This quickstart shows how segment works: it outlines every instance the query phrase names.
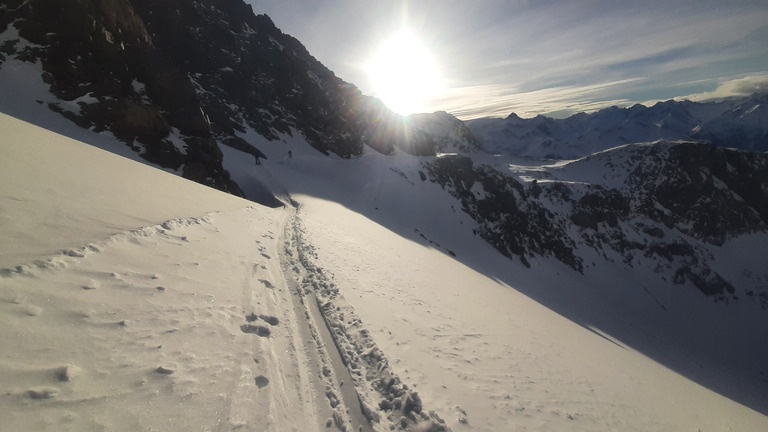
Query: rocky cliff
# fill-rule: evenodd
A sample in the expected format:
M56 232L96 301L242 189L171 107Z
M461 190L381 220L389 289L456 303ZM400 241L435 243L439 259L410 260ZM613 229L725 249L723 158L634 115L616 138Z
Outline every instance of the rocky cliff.
M768 156L739 150L718 148L709 144L685 142L659 142L623 146L564 164L525 166L476 164L467 156L446 156L426 164L430 180L439 184L461 202L464 211L479 223L478 234L502 253L526 264L531 256L551 256L580 272L602 260L617 261L631 267L637 265L655 269L679 284L690 282L706 294L724 300L735 294L734 284L712 269L712 251L730 239L746 234L764 232L768 229ZM756 287L766 305L768 301L768 289Z

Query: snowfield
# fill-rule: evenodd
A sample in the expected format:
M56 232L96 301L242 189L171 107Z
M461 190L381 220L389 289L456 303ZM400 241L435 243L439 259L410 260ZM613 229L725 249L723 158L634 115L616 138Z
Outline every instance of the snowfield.
M755 379L765 357L766 314L749 304L719 305L693 291L668 294L668 287L651 286L652 275L626 274L613 267L588 271L583 276L553 260L535 259L530 269L506 259L471 232L476 225L437 184L419 180L420 158L399 153L391 157L368 153L353 161L322 156L297 137L269 143L253 135L246 137L270 157L257 168L249 155L224 147L226 167L250 197L262 197L268 189L287 205L271 208L227 195L0 114L0 406L4 431L151 430L286 431L325 430L438 430L443 426L455 431L552 430L593 431L768 431L768 392L765 377ZM764 239L737 239L723 247L760 249ZM766 260L755 252L755 266Z
M320 430L328 421L347 426L350 420L344 412L332 409L328 401L337 387L333 372L317 373L330 366L324 345L315 344L306 314L297 315L295 293L288 290L281 263L283 229L290 212L265 208L62 137L3 115L2 170L2 272L0 276L0 334L4 344L0 356L0 401L6 430Z

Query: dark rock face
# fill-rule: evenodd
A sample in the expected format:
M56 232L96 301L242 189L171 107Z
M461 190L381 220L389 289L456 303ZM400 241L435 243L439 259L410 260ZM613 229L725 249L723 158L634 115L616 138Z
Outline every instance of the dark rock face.
M519 258L524 265L529 266L526 256L540 255L553 256L578 271L582 271L583 267L581 260L574 253L575 244L568 239L563 221L559 220L525 191L522 185L514 179L499 172L488 166L473 167L472 160L465 156L451 155L441 157L430 163L425 164L431 180L441 186L462 202L463 210L480 224L477 234L506 256Z
M186 74L196 90L201 107L210 120L214 136L231 136L249 126L267 138L276 139L278 133L291 134L293 128L304 134L313 146L326 154L332 152L344 157L361 153L363 144L362 135L369 119L367 108L376 109L375 102L364 96L354 87L341 80L310 55L299 41L282 33L266 15L254 15L250 7L240 0L173 1L131 0L146 25L156 47L169 56L174 66Z
M616 149L607 153L634 153L630 165L619 168L630 170L621 189L599 190L586 194L575 204L571 220L580 227L581 235L586 244L599 248L609 248L621 255L624 262L630 265L640 256L652 259L674 272L674 282L682 283L688 280L708 295L720 295L734 292L733 285L708 268L707 263L712 259L703 248L695 246L699 242L719 246L728 238L752 232L765 231L767 226L764 208L768 200L768 191L763 187L768 168L766 155L728 149L717 148L712 145L696 143L662 143L651 146ZM585 200L590 202L589 211L584 211ZM602 155L609 166L610 155ZM629 242L629 238L641 239ZM751 180L763 183L752 184Z
M614 189L606 191L599 188L586 194L573 205L574 208L570 218L573 223L582 228L590 228L594 230L598 229L598 223L605 223L609 226L614 228L618 226L619 219L628 215L630 209L629 200L627 199Z
M301 133L313 147L325 154L334 153L345 158L361 154L365 144L387 155L397 146L416 155L458 150L471 151L478 145L462 122L444 112L409 120L391 112L379 101L363 95L356 87L341 80L307 52L302 43L280 31L266 15L254 15L250 6L239 0L38 0L5 2L0 11L0 32L12 26L33 46L17 50L18 40L0 45L0 68L7 57L29 61L41 60L44 71L42 79L50 86L50 91L63 102L76 102L77 109L70 108L73 104L53 103L50 108L83 127L109 131L135 149L148 161L183 172L184 177L242 196L242 192L222 167L221 143L252 155L257 162L267 156L237 134L250 129L273 141L283 134Z
M668 227L679 226L681 231L695 238L721 246L727 236L753 231L768 223L766 208L768 201L768 191L764 191L768 172L765 155L717 148L711 145L687 143L672 147L666 153L660 148L648 155L650 163L645 163L645 168L632 173L628 179L644 193L643 202L638 205L644 213L665 223ZM654 200L664 209L669 212L661 211Z
M138 151L150 162L175 169L182 167L186 178L239 195L243 194L221 165L222 154L212 137L210 123L199 102L195 88L187 75L166 59L165 54L157 48L142 18L128 0L34 0L10 5L3 13L2 21L17 28L20 36L36 45L20 53L31 61L39 58L45 71L43 79L50 85L50 91L61 101L76 101L80 111L71 111L55 103L50 107L81 126L110 131ZM178 148L168 139L173 127L177 128L186 145L185 149Z
M414 114L403 119L404 131L396 136L398 140L396 145L409 153L417 155L434 155L438 153L446 153L455 152L470 153L476 151L480 148L480 144L463 122L443 111L430 114Z
M610 188L598 183L562 181L555 179L542 183L534 181L525 186L515 179L488 166L474 167L470 159L462 156L446 156L425 164L431 181L439 184L462 202L463 209L480 224L478 234L505 255L519 257L524 264L530 256L552 256L578 271L584 271L585 249L609 261L618 260L629 266L645 265L670 275L674 283L690 282L706 294L721 298L734 293L734 286L707 265L712 259L706 245L721 245L730 237L768 230L768 219L765 209L768 202L768 155L715 147L707 144L689 143L660 143L656 145L622 147L571 163L577 171L584 164L622 175L621 184Z

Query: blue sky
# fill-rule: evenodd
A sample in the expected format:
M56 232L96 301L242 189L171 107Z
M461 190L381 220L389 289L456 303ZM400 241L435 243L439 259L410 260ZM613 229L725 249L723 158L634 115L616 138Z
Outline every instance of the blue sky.
M692 1L688 0L648 1L519 1L389 0L367 1L341 0L248 0L256 13L267 13L281 30L299 39L316 58L343 79L358 86L365 94L376 95L365 66L380 43L403 27L416 34L433 55L446 83L446 89L429 102L429 111L445 110L463 119L485 116L505 116L512 112L526 118L540 114L559 116L616 105L621 106L678 98L701 100L768 90L768 1Z

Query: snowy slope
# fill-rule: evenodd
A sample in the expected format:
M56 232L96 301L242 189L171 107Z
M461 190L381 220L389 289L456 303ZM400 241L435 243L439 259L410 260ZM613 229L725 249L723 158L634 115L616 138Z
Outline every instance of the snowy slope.
M0 354L0 408L11 407L10 428L22 430L144 429L345 430L445 430L445 424L456 430L607 430L766 429L768 264L762 250L768 238L768 161L764 156L677 142L658 142L613 148L618 143L689 137L728 146L734 137L747 148L765 144L765 96L715 105L668 102L649 108L610 109L565 119L480 119L467 126L445 112L401 118L333 75L265 16L253 16L244 2L134 0L112 5L120 19L106 19L96 2L41 22L22 19L40 5L26 2L0 16L0 111L132 159L163 165L169 171L245 196L270 208L228 197L149 168L133 164L3 116L0 203L0 331L8 349ZM542 161L481 153L471 130L499 141L485 149L530 156L580 157L572 161Z
M441 417L452 430L725 430L761 430L768 427L764 335L768 329L765 312L755 300L716 304L696 291L673 284L650 266L627 267L620 256L581 256L587 264L583 275L551 258L533 257L529 268L505 258L472 232L480 228L455 198L427 178L425 164L440 158L413 156L397 150L390 157L371 150L352 160L324 156L296 134L270 142L252 132L243 136L261 146L270 159L256 166L251 155L224 148L224 164L249 196L269 191L285 202L300 205L296 220L287 209L268 209L112 156L3 116L2 225L1 327L9 348L0 356L0 380L8 391L1 405L12 407L10 421L15 430L79 430L99 427L114 430L233 427L248 430L366 426L371 417L374 431L398 426L407 407L413 424L438 425ZM578 186L598 183L617 188L626 182L625 170L601 171L595 167L628 166L637 161L632 152L610 152L574 162L542 163L531 160L474 154L475 163L492 165L526 184L556 180ZM766 235L738 236L711 250L711 268L734 282L739 290L762 277L756 270L768 267L761 249ZM325 317L309 311L316 295ZM301 292L307 301L297 303L290 292ZM342 359L333 360L334 345L342 348ZM335 336L320 335L327 322ZM304 415L294 415L298 403Z
M617 309L613 299L592 294L600 282L609 290L634 283L615 274L605 278L575 279L568 268L550 263L539 263L534 272L502 261L489 247L479 244L459 252L485 264L476 269L454 261L440 250L400 237L362 216L331 202L299 195L308 235L317 244L318 260L336 276L335 280L381 347L394 361L394 369L436 408L453 430L607 430L668 431L691 430L761 430L768 425L767 417L706 388L648 356L653 353L688 363L687 371L705 367L676 350L667 337L670 318L648 329L634 310ZM642 331L651 344L649 351L640 351L601 329L611 322L625 332ZM548 308L554 303L562 310L582 310L592 321L570 320ZM753 345L742 348L741 356L760 343L761 335L747 336ZM549 303L540 304L525 295L552 296ZM714 378L733 386L726 374ZM646 307L652 302L648 297L638 299ZM714 344L723 340L719 335L707 340ZM765 394L758 393L754 402L764 401Z
M600 261L600 266L587 265L582 275L551 258L532 258L529 268L506 259L473 233L479 225L461 210L461 203L425 177L425 163L437 159L398 153L389 157L371 151L352 161L325 157L297 139L262 146L269 159L259 170L240 164L237 152L225 153L225 164L239 183L245 178L271 185L286 199L299 203L300 232L313 244L314 262L333 282L404 382L410 383L453 430L728 430L760 430L768 426L764 337L768 322L760 302L747 300L726 305L714 302L694 289L679 287L644 263L630 268L618 256L598 257L581 250L583 260ZM555 178L576 184L603 183L608 187L623 183L618 169L609 180L586 161L580 164L548 164L516 158L475 155L475 162L496 165L525 182ZM737 269L763 269L768 263L759 251L767 237L760 235L734 238L715 250L716 269L734 277ZM611 155L617 165L630 155Z
M373 429L389 428L388 405L380 400L370 372L383 370L419 393L407 399L434 412L454 430L761 430L768 426L764 380L749 375L764 368L765 355L759 348L767 327L763 311L744 303L723 307L694 292L652 286L655 276L609 265L581 275L552 259L533 259L531 269L509 261L472 233L477 224L437 184L420 179L424 158L398 153L390 157L372 152L352 161L324 156L297 138L265 146L270 159L257 170L249 156L233 150L224 157L229 169L299 204L298 218L288 226L288 209L267 209L160 172L122 160L4 117L3 159L3 216L16 223L3 233L3 262L0 317L7 348L0 358L0 379L10 391L2 396L13 430L81 430L100 426L110 430L208 428L251 430L324 429L327 424L367 424L337 411L349 400L339 396L350 381L366 407L379 409ZM307 322L289 287L295 284L319 296L338 343L349 358L351 375L344 380L333 366L328 342L312 332L324 319ZM720 261L727 268L728 249L757 248L763 240L743 238L725 244ZM32 211L43 216L35 225L21 225ZM48 175L32 176L31 166L43 166ZM406 398L392 398L388 404L406 406ZM34 245L21 253L15 251L18 245ZM285 244L291 252L278 259ZM145 178L154 188L140 187Z
M282 231L290 215L286 209L269 209L107 153L3 115L0 124L2 234L0 276L0 378L3 430L25 431L142 430L319 430L353 428L362 416L345 414L357 402L344 397L333 361L317 330L323 324L308 317L285 269L301 267L293 258L283 256Z

